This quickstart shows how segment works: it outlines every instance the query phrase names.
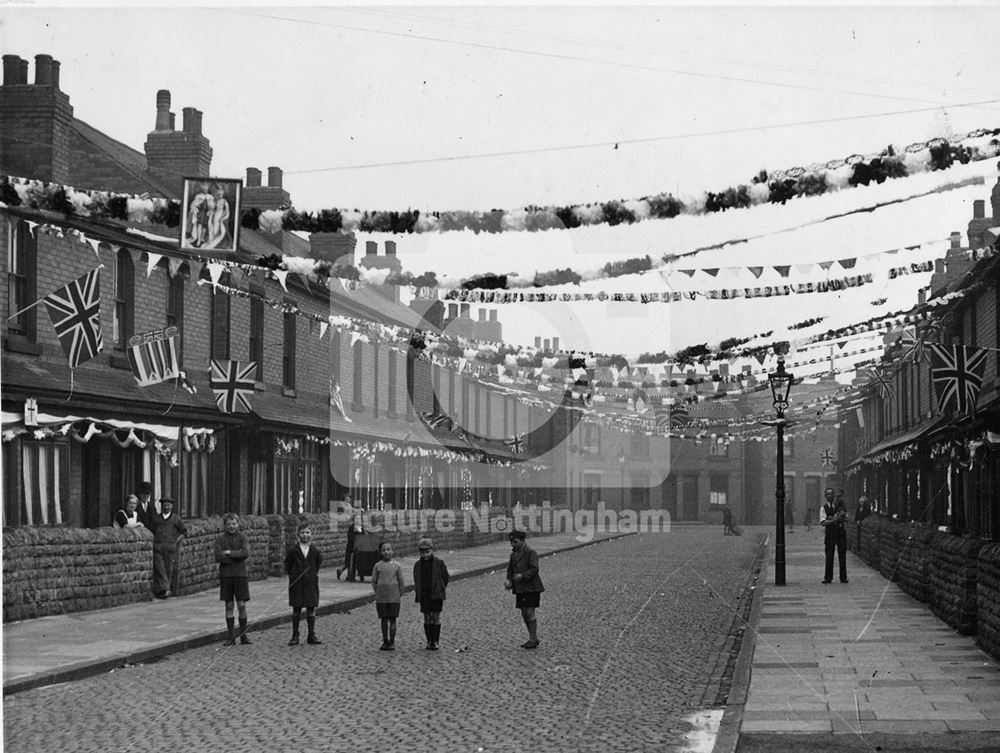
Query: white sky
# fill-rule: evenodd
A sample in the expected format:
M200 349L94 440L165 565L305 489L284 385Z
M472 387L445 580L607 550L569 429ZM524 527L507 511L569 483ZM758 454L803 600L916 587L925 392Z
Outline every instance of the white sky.
M247 166L280 166L296 207L431 210L505 208L634 198L667 190L681 196L747 183L758 170L804 165L1000 123L995 33L1000 27L1000 5L973 6L696 7L431 7L425 6L148 8L132 5L87 9L0 5L0 49L29 58L45 51L61 62L61 84L80 119L139 150L155 122L155 91L169 88L179 129L182 107L198 107L214 151L213 174L241 178ZM606 305L548 307L541 320L526 307L502 309L506 339L525 343L533 335L560 336L564 346L634 354L748 334L814 316L825 307L844 324L901 306L871 307L874 291L865 288L860 301L808 295L752 305L723 304L632 310ZM399 249L405 269L457 274L597 266L611 258L689 250L696 237L739 237L771 207L686 220L687 236L678 220L564 233L403 237ZM974 198L989 198L988 186L946 194L932 205L915 202L801 239L791 263L871 253L964 231ZM713 264L779 263L788 246L773 239L734 249ZM800 216L790 206L766 216L770 228L793 227ZM916 228L904 241L885 229ZM915 301L914 283L894 303ZM996 175L993 162L975 168L983 175ZM632 278L613 289L644 289Z

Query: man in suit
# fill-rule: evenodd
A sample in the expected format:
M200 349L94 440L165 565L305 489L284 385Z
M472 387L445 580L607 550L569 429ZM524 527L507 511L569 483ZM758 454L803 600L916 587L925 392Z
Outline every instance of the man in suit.
M186 527L178 514L173 513L173 500L167 497L160 498L161 514L154 513L153 526L154 539L153 548L153 593L158 598L166 598L172 595L172 590L175 586L178 544L187 532Z
M516 599L515 605L521 612L523 620L529 632L529 640L521 646L526 649L535 649L539 644L535 611L540 603L540 594L545 590L539 575L539 566L537 553L526 545L526 532L514 530L509 534L512 550L507 570L505 588L513 592Z
M152 492L152 484L146 481L142 481L138 486L136 492L139 502L137 509L138 522L153 532L153 517L157 514L151 498Z
M825 562L824 584L832 583L834 564L834 551L836 550L839 561L839 574L841 583L848 583L846 567L846 529L844 523L848 515L842 499L836 498L834 489L828 487L825 491L826 502L820 508L819 519L820 525L824 528Z

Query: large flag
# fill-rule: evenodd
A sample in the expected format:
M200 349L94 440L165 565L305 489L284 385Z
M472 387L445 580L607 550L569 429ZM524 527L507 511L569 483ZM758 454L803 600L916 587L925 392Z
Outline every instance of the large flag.
M944 412L950 407L954 407L959 415L973 412L982 385L987 357L987 349L953 345L947 346L929 343L931 358L931 377L940 412Z
M180 373L175 344L178 331L176 327L166 328L138 334L129 339L128 356L134 376L139 386L144 387L179 377Z
M670 428L671 420L671 409L664 407L659 407L654 410L654 416L655 426L657 431L665 431Z
M70 368L74 368L95 356L103 350L103 341L99 315L100 311L99 267L95 269L44 298L52 324L69 361Z
M256 361L244 362L211 360L211 366L210 385L215 395L216 402L219 409L222 413L251 412L251 407L247 398L254 393L255 386L255 377L257 366Z

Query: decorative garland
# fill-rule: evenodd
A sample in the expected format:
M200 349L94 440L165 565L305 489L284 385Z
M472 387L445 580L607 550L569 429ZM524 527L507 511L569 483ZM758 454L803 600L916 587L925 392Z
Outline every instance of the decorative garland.
M856 155L805 168L796 167L769 174L762 170L748 183L701 195L686 202L666 193L629 200L610 200L593 204L543 207L532 206L517 210L467 211L350 211L333 208L313 212L248 209L240 218L241 226L262 231L297 230L308 232L383 232L395 234L462 231L494 233L574 228L582 226L630 224L649 219L670 219L681 214L700 215L766 203L784 203L793 198L819 195L845 188L946 169L956 163L967 164L1000 155L1000 129L978 129L947 140L939 138L907 145L900 153L891 145L878 154ZM147 221L176 228L181 216L180 201L131 196L103 191L77 191L72 188L36 181L12 183L5 177L0 182L0 202L93 217L129 220L141 216Z

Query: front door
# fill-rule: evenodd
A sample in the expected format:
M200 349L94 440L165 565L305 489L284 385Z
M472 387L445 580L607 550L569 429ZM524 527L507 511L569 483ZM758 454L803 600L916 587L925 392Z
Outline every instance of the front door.
M697 520L699 517L698 492L698 476L684 476L682 480L682 520Z

